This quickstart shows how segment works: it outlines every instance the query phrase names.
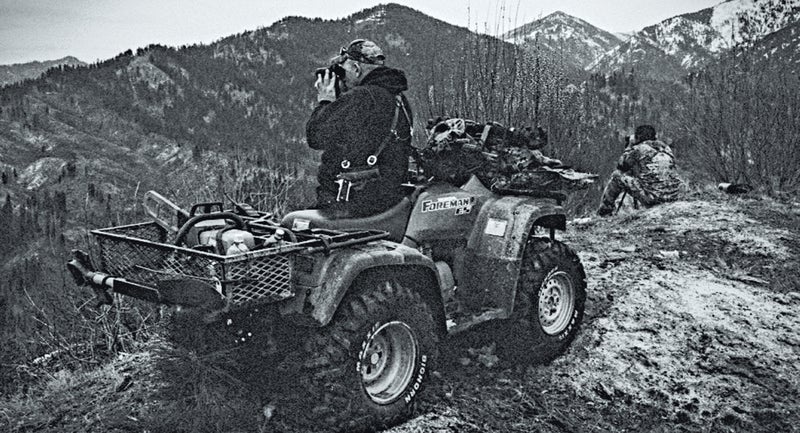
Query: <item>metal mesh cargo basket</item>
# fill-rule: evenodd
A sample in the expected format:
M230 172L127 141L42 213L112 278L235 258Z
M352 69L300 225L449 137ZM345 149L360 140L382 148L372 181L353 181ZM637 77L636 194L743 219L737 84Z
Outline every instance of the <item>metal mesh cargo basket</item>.
M227 256L181 247L167 243L167 231L155 223L143 223L91 231L99 246L99 265L104 272L120 278L164 291L195 285L199 288L212 286L232 307L251 301L274 302L293 296L291 281L294 252L304 248L303 242L284 243L279 247L254 250L243 254Z

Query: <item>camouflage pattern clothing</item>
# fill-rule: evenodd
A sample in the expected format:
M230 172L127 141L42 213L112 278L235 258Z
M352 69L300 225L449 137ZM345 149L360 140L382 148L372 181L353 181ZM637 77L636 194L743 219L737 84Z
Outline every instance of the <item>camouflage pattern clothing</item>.
M546 191L551 192L569 192L584 189L593 184L597 177L595 174L576 171L572 169L546 166L541 166L535 168L527 169L522 172L496 176L491 179L491 183L487 183L493 191L498 192Z
M420 161L426 176L457 185L465 184L473 174L485 185L496 192L512 190L545 191L559 191L581 189L592 183L596 177L592 174L582 173L563 167L560 160L547 157L539 149L547 143L547 134L540 128L524 128L520 130L505 127L496 123L481 124L470 120L455 118L440 118L429 122L429 138L426 148L420 152Z
M627 192L635 199L645 206L652 206L657 204L677 200L680 182L676 172L673 153L670 147L662 141L656 140L648 140L627 148L621 156L617 169L613 172L602 197L601 214L608 214L614 208L614 204L618 196L623 192Z

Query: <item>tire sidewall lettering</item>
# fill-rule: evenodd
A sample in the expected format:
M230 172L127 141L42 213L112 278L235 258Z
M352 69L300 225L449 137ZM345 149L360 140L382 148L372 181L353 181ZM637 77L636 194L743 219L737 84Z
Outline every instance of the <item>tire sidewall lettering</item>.
M362 362L366 352L368 346L368 342L374 337L377 331L381 327L381 322L376 322L369 330L366 334L365 338L361 339L361 347L358 353L356 360L356 366L355 364L357 374L361 374Z
M413 382L409 384L408 389L409 391L404 395L403 400L407 406L408 405L412 404L418 392L421 388L424 381L427 370L427 366L428 358L426 354L422 354L418 361L418 366L417 373Z
M417 361L416 373L412 382L407 387L407 392L402 398L406 405L412 404L415 398L422 387L427 371L428 356L425 354L421 354ZM362 361L366 353L368 347L368 343L375 335L382 325L382 322L376 322L369 330L366 335L362 340L360 349L358 353L355 365L357 374L361 375Z
M353 286L352 291L343 298L328 328L316 330L300 348L300 353L308 357L303 366L306 370L297 379L297 389L299 409L290 414L291 419L311 431L348 431L355 427L371 431L392 426L411 417L416 407L416 397L425 392L427 376L434 366L438 350L437 323L430 306L417 293L394 279L373 276ZM403 351L403 356L392 349Z

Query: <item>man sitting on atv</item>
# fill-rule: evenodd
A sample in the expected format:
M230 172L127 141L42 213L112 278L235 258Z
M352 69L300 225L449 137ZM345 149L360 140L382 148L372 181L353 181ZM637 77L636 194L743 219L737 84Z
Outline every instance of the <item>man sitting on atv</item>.
M390 208L404 198L405 191L401 185L407 179L409 157L412 153L411 140L412 116L403 92L408 88L404 71L384 66L385 55L373 41L357 39L341 50L339 55L331 59L329 67L317 71L318 78L315 84L318 103L306 125L307 142L311 148L323 151L321 165L318 172L317 207L330 214L333 218L360 217L377 214Z
M654 127L650 125L641 125L636 128L634 136L620 158L617 168L612 174L602 196L602 202L597 212L601 216L607 216L613 213L616 199L623 192L627 192L637 201L647 207L662 203L676 200L680 183L676 173L673 153L670 147L663 142L656 139L656 132Z

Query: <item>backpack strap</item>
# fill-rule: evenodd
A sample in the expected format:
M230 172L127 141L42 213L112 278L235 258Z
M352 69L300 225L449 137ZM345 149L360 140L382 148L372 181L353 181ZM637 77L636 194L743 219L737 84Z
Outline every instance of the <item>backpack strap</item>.
M367 158L367 165L371 167L377 163L378 158L388 144L392 139L400 141L402 137L399 137L397 129L399 117L399 113L401 108L409 126L411 124L409 116L402 98L402 94L397 94L395 97L395 109L389 135L382 141L376 152Z
M373 154L368 156L366 162L366 167L369 168L373 167L377 162L380 155L389 143L391 141L404 139L399 136L397 130L399 115L401 108L411 131L410 138L413 133L413 128L410 117L403 101L402 93L395 95L395 108L392 122L389 133L384 139ZM351 162L345 159L341 163L341 168L346 170L351 168Z

